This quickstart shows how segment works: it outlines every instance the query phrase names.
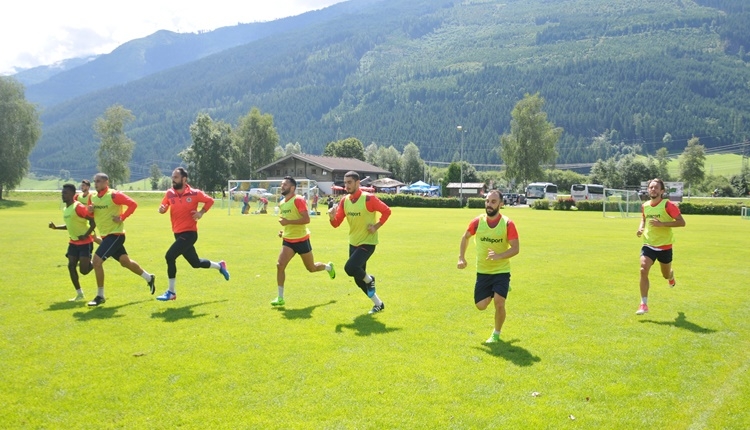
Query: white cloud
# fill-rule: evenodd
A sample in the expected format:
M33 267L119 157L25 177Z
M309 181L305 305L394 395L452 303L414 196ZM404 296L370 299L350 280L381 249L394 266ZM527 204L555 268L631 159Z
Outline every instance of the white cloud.
M185 33L207 30L244 23L268 21L330 6L343 0L213 0L209 1L183 0L132 0L128 2L107 2L87 0L75 0L52 2L31 0L13 3L13 8L0 15L0 40L4 41L0 54L0 75L11 74L21 69L50 64L66 59L110 52L127 41L147 36L159 30L168 30Z

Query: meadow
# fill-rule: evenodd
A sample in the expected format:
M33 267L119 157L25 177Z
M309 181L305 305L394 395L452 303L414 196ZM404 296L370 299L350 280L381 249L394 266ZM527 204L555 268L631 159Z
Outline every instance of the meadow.
M308 274L297 257L287 269L286 308L272 308L268 303L276 296L275 263L280 246L274 215L229 215L219 202L199 223L198 253L205 258L227 261L231 276L229 283L215 270L192 270L184 260L178 260L177 301L163 303L148 293L145 281L112 262L105 263L107 303L97 308L66 301L75 294L66 269L66 233L47 229L48 221L62 223L58 194L30 195L16 193L0 204L0 239L4 250L0 307L0 428L245 428L282 429L453 428L672 428L679 429L750 428L750 315L748 253L750 221L728 216L686 216L687 227L676 230L674 290L653 271L648 315L638 316L638 219L608 219L597 213L504 209L519 227L521 253L513 259L507 319L498 345L483 345L493 328L493 311L478 312L473 305L474 249L468 248L469 269L456 270L459 238L478 210L393 208L392 217L380 231L380 244L367 267L387 308L382 313L367 315L372 304L343 272L348 250L346 226L331 229L326 217L313 217L310 227L316 261L334 261L339 275L333 281L324 273ZM166 265L162 256L173 241L168 216L157 214L158 195L135 195L140 207L126 222L128 252L147 270L157 275L157 295L166 289ZM80 278L88 299L96 295L94 274Z

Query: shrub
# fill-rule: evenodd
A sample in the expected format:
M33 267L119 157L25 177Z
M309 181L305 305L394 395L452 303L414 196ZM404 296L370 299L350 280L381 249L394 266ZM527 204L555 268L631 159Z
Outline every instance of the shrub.
M554 209L557 210L569 210L572 208L571 207L575 206L575 201L570 197L566 197L568 198L559 198L555 201L554 205Z
M707 204L697 204L689 202L683 202L679 204L680 212L683 214L696 214L719 215L741 215L741 205L725 204L716 204L711 203Z
M471 208L485 208L485 199L476 197L472 198L468 198L468 207Z
M603 200L583 200L578 202L574 205L581 211L592 211L603 212Z
M458 198L452 197L445 198L435 197L427 197L405 194L381 194L377 194L378 198L391 207L418 207L441 208L460 208L460 202Z
M531 206L532 209L545 210L550 210L550 201L546 199L537 199L539 200L535 200Z

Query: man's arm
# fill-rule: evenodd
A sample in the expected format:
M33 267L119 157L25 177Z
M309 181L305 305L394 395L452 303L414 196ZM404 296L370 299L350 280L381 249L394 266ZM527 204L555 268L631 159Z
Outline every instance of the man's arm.
M510 248L503 252L499 254L495 254L493 250L489 250L487 258L489 260L493 260L508 259L518 254L520 250L519 243L519 239L514 239L508 241Z
M342 223L345 218L344 205L344 200L343 197L336 208L335 213L332 209L328 211L330 224L336 229Z
M121 192L112 192L112 200L114 204L122 205L127 207L126 211L119 215L119 221L121 222L133 214L137 207L138 206L135 200Z
M457 266L458 269L464 269L467 265L465 258L465 253L468 247L469 239L472 235L471 231L467 230L462 237L460 243L459 254Z

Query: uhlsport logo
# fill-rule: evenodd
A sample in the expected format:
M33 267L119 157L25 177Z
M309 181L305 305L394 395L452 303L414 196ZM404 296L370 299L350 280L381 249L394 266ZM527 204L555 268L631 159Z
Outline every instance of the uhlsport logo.
M480 240L483 242L498 243L502 243L503 241L503 239L502 238L498 238L482 237Z
M361 212L347 212L347 216L361 216Z

